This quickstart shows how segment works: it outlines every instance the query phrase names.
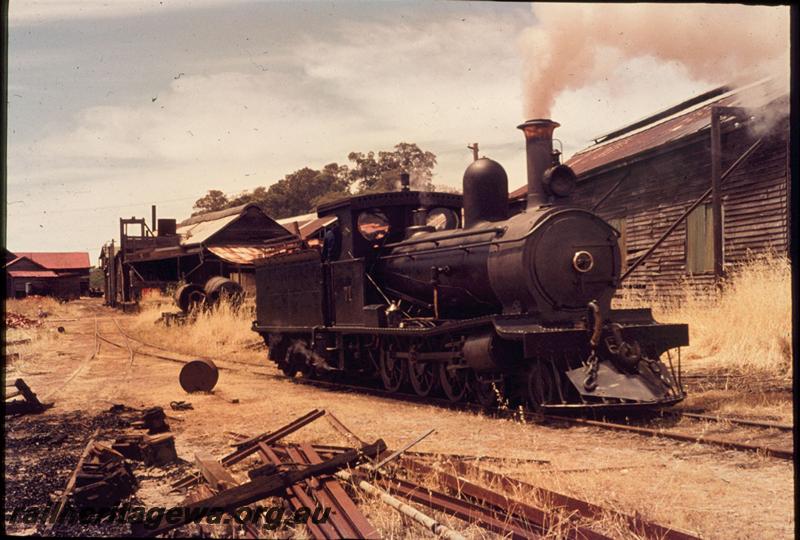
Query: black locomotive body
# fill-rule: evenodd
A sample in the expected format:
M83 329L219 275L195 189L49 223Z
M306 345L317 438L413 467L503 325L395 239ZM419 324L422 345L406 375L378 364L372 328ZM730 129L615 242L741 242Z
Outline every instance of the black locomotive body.
M288 375L353 379L379 377L387 390L400 391L406 386L423 396L440 391L452 401L471 399L487 406L507 397L537 410L568 408L624 408L672 404L684 398L672 361L662 362L662 354L689 343L687 325L656 323L648 309L611 310L611 300L619 284L621 265L617 231L594 213L568 205L568 196L576 178L568 167L558 164L552 145L552 133L557 124L548 120L532 120L520 126L526 137L528 165L528 202L526 210L509 216L507 175L499 164L483 157L465 171L463 195L409 191L357 196L319 207L318 216L337 216L336 227L327 232L323 250L311 249L262 260L256 268L257 318L252 327L267 340L270 358Z

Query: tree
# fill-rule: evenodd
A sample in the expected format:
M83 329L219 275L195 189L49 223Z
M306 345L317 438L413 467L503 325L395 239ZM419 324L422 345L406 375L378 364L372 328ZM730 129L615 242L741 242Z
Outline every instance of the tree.
M358 152L352 152L348 154L348 159L355 163L355 168L350 170L350 182L359 184L359 191L373 190L380 180L382 175L382 170L381 166L375 158L375 152L371 151L366 153Z
M268 188L261 186L229 198L220 190L212 190L195 202L193 215L242 205L248 203L256 203L271 217L278 219L312 212L319 205L339 198L351 196L354 190L357 194L385 191L394 191L399 189L400 172L409 172L412 188L424 191L432 191L437 188L432 183L433 170L436 164L436 157L433 153L421 150L416 144L400 142L390 151L351 152L347 158L354 164L352 168L334 162L326 165L320 170L305 167L286 175Z
M281 180L269 187L262 205L265 212L272 217L281 218L311 212L320 201L349 195L349 177L347 167L332 163L325 166L322 171L317 170L306 167L289 174Z
M192 215L196 215L200 214L224 209L230 207L230 202L223 192L218 190L209 190L206 195L199 199L194 204L193 209L196 210Z
M197 209L202 202L203 211L211 211L212 207L218 209L238 206L248 203L256 203L270 216L278 219L311 212L318 204L350 195L349 189L351 181L348 166L331 163L324 166L322 171L305 167L289 174L268 188L261 186L249 191L245 191L228 200L220 191L212 191L194 205Z
M241 206L241 205L249 203L255 203L261 206L264 202L266 200L267 188L260 186L255 188L252 192L245 191L229 201L229 207Z
M398 189L400 174L404 172L409 172L412 189L427 191L435 189L432 183L433 170L436 164L436 157L433 153L421 150L416 144L401 142L395 145L393 151L379 151L376 160L374 152L363 153L359 152L352 152L348 155L348 159L356 164L350 172L352 181L358 184L358 193L381 191L393 191Z

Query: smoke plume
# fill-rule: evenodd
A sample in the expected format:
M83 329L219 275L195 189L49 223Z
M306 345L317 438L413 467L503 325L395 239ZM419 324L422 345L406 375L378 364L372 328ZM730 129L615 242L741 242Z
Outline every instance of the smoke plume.
M606 78L621 64L633 58L649 56L667 62L676 62L684 66L692 78L715 84L723 84L770 76L784 81L788 89L789 59L789 7L705 4L564 4L547 3L533 5L538 24L524 31L520 40L523 56L523 93L526 118L549 117L555 100L561 92L580 88Z

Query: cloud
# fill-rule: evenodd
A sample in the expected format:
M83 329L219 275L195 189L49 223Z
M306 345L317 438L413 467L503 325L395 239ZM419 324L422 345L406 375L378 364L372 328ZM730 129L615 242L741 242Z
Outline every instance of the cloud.
M190 1L158 0L11 0L9 10L9 24L13 26L25 24L36 24L62 20L101 18L119 18L160 13L182 9L196 8L224 4L225 0L196 0Z
M148 214L149 202L160 202L159 215L185 218L193 202L211 188L233 193L274 182L298 168L345 161L349 151L384 150L401 141L414 142L439 156L435 182L458 186L472 155L465 145L478 141L483 155L499 160L508 172L512 189L525 183L524 142L515 126L522 122L520 76L522 68L516 38L532 17L528 6L483 3L391 4L391 14L364 16L359 4L324 5L336 13L313 20L268 15L288 7L300 14L304 5L272 4L190 11L144 20L136 14L153 3L114 2L116 22L92 33L93 20L39 27L31 33L11 30L13 59L10 85L23 82L29 86L22 99L10 103L9 129L26 133L9 141L9 201L25 201L9 207L9 238L16 249L84 249L115 236L118 215ZM585 87L562 92L554 102L552 117L563 125L556 133L567 155L587 144L590 138L708 89L681 65L643 57L619 62L601 79ZM100 17L105 7L89 2L82 13L63 17ZM17 5L17 20L31 20L37 4ZM72 9L70 3L59 3L51 17ZM63 51L72 61L68 74L59 58ZM168 10L189 6L165 1ZM46 105L38 109L30 92Z
M108 105L88 107L77 114L69 131L49 134L27 152L63 167L70 163L82 170L101 161L123 167L135 165L143 175L165 181L165 171L185 170L184 176L195 175L198 195L210 187L239 188L243 171L258 172L248 183L271 183L293 169L344 160L352 150L386 149L402 140L418 143L436 152L444 140L446 147L463 138L463 146L492 129L512 137L519 91L509 74L515 72L514 44L505 40L507 20L435 23L425 27L345 23L327 40L304 39L293 50L292 59L280 52L251 59L267 69L180 76L137 105ZM490 36L494 60L486 63L477 44L468 44L467 36L478 32ZM452 184L460 182L459 170Z

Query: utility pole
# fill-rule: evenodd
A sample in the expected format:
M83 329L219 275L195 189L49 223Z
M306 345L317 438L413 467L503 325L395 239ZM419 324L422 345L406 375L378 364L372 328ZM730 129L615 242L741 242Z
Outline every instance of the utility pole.
M476 142L471 145L467 145L468 149L472 150L473 154L473 160L476 161L480 158L478 154L479 150L479 146L477 142Z
M720 107L711 107L711 126L710 130L711 142L711 180L712 196L713 246L714 276L718 279L724 275L723 244L724 240L722 216L721 169L721 111Z

